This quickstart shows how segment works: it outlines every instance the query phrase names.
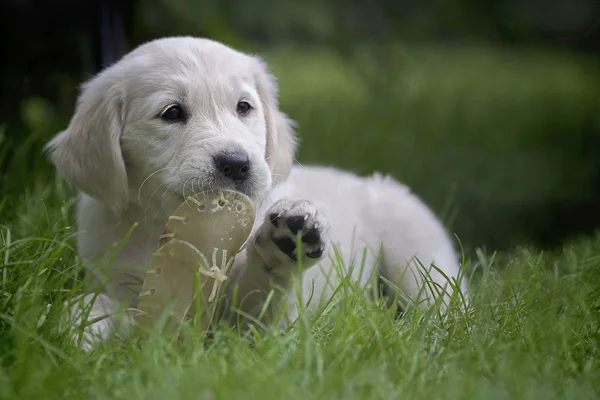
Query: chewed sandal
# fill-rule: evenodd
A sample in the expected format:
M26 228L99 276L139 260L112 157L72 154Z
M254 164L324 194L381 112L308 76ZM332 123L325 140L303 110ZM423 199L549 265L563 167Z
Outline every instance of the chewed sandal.
M143 329L152 329L162 317L169 317L168 328L174 328L183 321L195 317L197 325L204 333L208 330L215 314L223 283L227 278L235 257L244 247L251 232L255 217L255 209L250 199L242 193L226 190L202 192L186 199L169 220L159 241L159 249L153 254L145 275L134 320L136 325Z

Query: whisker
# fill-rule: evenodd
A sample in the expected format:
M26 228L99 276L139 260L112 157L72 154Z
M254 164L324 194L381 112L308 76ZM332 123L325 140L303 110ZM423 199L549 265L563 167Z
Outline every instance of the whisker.
M148 181L150 178L156 174L172 168L175 168L173 167L164 167L166 168L162 168L148 175L144 180L140 186L138 190L138 193L137 198L139 203L141 204L141 192L144 186Z
M167 188L163 193L160 204L153 218L157 218L161 213L165 213L165 208L164 208L166 200L165 197L171 193L171 188L176 185L177 182L173 182L167 186Z
M143 213L146 220L147 222L147 219L149 208L153 202L153 200L159 189L163 188L166 184L167 183L161 183L161 184L157 186L153 193L151 194L146 203L145 206ZM170 190L171 183L169 186L168 184L166 191Z

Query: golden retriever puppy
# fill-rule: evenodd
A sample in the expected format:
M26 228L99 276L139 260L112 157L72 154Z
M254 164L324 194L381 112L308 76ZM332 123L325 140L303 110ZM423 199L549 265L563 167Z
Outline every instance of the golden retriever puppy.
M386 176L359 177L333 168L293 165L296 143L291 120L279 109L276 84L262 59L235 50L212 40L190 37L170 37L143 44L87 82L82 89L75 112L66 130L57 134L47 145L51 160L63 177L81 192L77 209L78 251L94 281L103 288L93 304L89 320L115 312L119 303L135 309L144 272L168 218L188 195L204 189L236 189L250 197L258 209L257 218L248 246L237 257L224 294L231 300L234 289L241 302L235 305L247 317L258 317L270 292L275 289L262 322L269 324L277 322L273 317L283 305L292 319L296 316L298 294L311 310L330 298L342 273L364 286L378 273L415 301L421 291L429 301L433 294L423 282L419 265L428 267L434 264L450 278L459 277L459 265L451 241L438 219L408 188ZM84 344L88 349L94 338L108 337L118 320L117 314L91 324ZM108 265L99 257L109 247L124 242ZM448 282L436 269L430 270L432 281L451 292ZM299 231L302 236L302 252L298 252L295 239ZM342 268L335 267L334 247L343 262ZM301 293L295 293L293 280L300 282ZM228 312L229 319L234 323L241 316ZM84 301L93 301L92 293ZM301 260L302 272L296 267Z

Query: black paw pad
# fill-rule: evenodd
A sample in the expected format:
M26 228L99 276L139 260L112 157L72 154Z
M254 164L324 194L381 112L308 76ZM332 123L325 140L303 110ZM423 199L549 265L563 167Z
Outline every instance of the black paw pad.
M321 248L319 248L315 250L307 253L306 256L310 258L317 258L321 257L323 253L323 249Z
M296 244L292 239L285 237L279 238L273 237L272 239L273 241L280 250L281 251L293 260L296 261L296 257L293 253L296 248Z
M300 230L301 232L304 226L305 220L303 216L292 216L287 219L287 225L293 235L296 235Z
M315 244L319 242L320 240L320 235L319 231L315 228L312 228L302 236L302 242L304 243L311 244Z
M269 219L272 225L276 227L278 227L279 223L279 214L275 213L273 213L269 215Z

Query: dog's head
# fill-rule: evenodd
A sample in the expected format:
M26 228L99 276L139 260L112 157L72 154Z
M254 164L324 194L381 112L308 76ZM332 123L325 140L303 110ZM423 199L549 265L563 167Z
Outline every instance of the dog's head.
M206 189L237 189L259 202L272 185L288 177L296 147L291 122L278 108L276 85L266 66L259 58L241 53L211 40L187 37L177 37L156 40L142 45L86 83L79 97L76 110L66 130L57 134L47 145L51 160L65 179L82 192L98 200L118 214L135 202L147 208L162 208L169 211L191 193Z

